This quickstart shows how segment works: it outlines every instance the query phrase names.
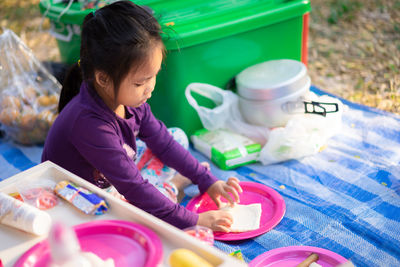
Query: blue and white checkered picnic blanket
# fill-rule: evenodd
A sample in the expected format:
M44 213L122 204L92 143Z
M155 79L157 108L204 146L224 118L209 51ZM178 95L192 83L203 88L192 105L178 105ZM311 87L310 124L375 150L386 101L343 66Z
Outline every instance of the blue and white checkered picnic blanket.
M259 164L251 164L232 171L221 171L211 163L213 172L222 179L226 179L230 176L235 176L244 181L253 181L265 184L279 192L285 200L287 209L284 218L274 229L260 236L248 240L232 242L216 242L215 246L228 253L240 249L246 261L250 261L260 254L275 248L298 245L321 247L337 253L353 261L356 266L400 266L400 117L385 112L349 102L342 99L343 103L349 106L349 110L343 114L343 131L329 140L327 148L318 154L301 159L267 166ZM40 162L41 147L24 147L0 140L0 180L35 165ZM203 155L192 149L192 153L201 161L207 160ZM318 94L326 94L313 86L312 90ZM189 187L186 191L189 195L195 193L194 189ZM187 196L184 201L189 201Z

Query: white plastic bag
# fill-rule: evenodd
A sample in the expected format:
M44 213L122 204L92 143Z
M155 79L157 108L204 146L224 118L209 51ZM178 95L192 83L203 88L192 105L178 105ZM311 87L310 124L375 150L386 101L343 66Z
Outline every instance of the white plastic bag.
M311 100L330 103L337 103L340 111L333 113L327 113L326 117L313 114L300 114L296 115L289 120L285 127L280 127L272 129L271 130L268 141L261 150L259 159L264 165L276 163L292 159L297 159L317 153L327 142L329 138L340 132L342 123L342 115L344 107L340 100L326 95L320 96L310 93Z
M185 95L191 106L195 108L205 128L209 130L224 129L228 129L236 133L244 135L259 143L263 146L258 159L262 164L266 165L280 162L292 159L297 159L317 153L327 142L330 137L340 132L342 123L342 114L345 107L340 100L326 95L318 96L312 92L308 92L307 99L313 101L338 104L338 112L332 113L328 113L324 116L313 114L297 114L292 117L284 127L270 128L248 124L249 123L245 122L238 108L238 96L232 92L211 85L198 83L192 83L186 88ZM197 93L213 101L217 106L212 109L200 106L198 104L191 94L192 91Z
M243 118L239 110L238 103L238 96L234 93L228 90L224 90L208 84L200 83L190 83L184 92L189 103L197 112L204 127L209 130L228 129L236 133L238 133L248 137L253 140L262 145L266 143L269 133L269 129L265 127L248 124ZM212 109L206 107L200 106L191 94L192 91L213 101L216 105L216 107Z
M5 30L0 36L0 119L1 127L11 139L19 143L27 145L43 143L49 129L56 117L59 94L61 86L58 82L45 68L36 58L31 51L11 30Z

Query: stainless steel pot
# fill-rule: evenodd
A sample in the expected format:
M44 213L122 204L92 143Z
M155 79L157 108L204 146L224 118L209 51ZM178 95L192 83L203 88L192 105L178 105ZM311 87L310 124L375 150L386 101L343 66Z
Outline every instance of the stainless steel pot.
M311 113L324 116L328 113L338 111L338 107L336 103L323 103L308 101L307 97L311 83L311 79L307 74L307 69L305 65L299 61L286 59L280 60L273 60L261 63L250 67L244 70L236 76L237 91L239 96L239 107L242 114L246 121L252 124L272 127L285 126L287 122L294 114L303 113Z

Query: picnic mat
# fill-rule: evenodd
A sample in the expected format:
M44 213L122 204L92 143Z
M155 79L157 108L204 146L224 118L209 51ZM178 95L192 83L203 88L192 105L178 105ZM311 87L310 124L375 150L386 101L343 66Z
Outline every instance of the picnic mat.
M223 171L211 164L212 172L225 181L229 176L236 176L242 181L250 181L262 183L274 189L282 195L286 204L286 213L281 222L272 230L260 236L248 240L225 242L216 241L215 246L224 251L229 253L240 249L247 263L262 253L280 247L306 245L328 249L349 259L357 266L400 266L400 117L389 113L349 102L341 99L350 109L343 114L343 128L341 133L331 138L323 152L298 160L293 160L278 164L264 166L260 164L251 164L232 171ZM11 176L40 162L41 146L23 147L0 139L0 180ZM201 161L209 160L191 147L192 154ZM193 185L184 191L190 196L197 194L197 189ZM327 94L313 86L311 90L318 94ZM188 196L183 199L185 205L190 198Z

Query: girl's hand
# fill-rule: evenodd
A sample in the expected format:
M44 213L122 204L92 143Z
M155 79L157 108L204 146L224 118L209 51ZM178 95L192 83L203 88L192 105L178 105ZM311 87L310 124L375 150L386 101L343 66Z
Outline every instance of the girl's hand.
M213 210L202 213L199 214L199 218L197 224L198 225L204 226L209 228L213 231L225 232L229 232L230 230L229 229L233 221L231 214L225 211L217 210Z
M227 182L222 181L218 181L211 185L207 191L210 197L216 204L219 208L221 206L221 202L220 198L221 196L225 198L232 206L236 201L238 204L239 200L239 193L242 193L243 191L239 184L239 180L235 177L230 177ZM233 200L231 196L229 193L233 195L234 199Z

